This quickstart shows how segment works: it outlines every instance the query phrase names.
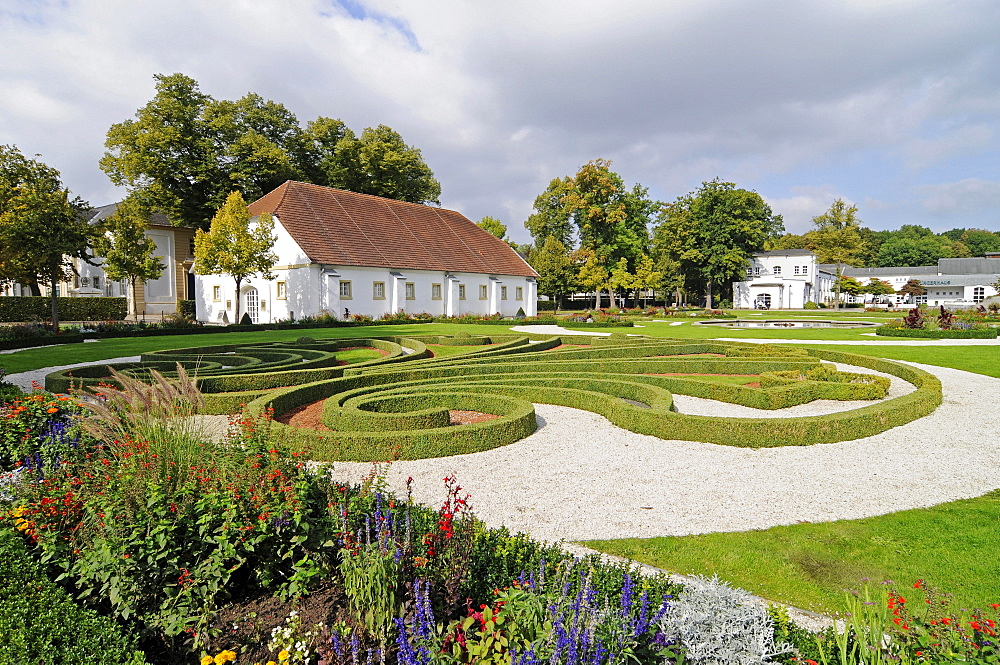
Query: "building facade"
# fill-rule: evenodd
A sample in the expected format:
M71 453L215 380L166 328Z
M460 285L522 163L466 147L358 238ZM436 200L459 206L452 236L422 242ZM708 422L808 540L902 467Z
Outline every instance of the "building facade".
M199 320L216 323L235 322L237 303L253 322L269 322L327 313L343 320L356 313L377 318L393 312L428 313L436 316L537 314L537 274L513 249L457 212L304 183L290 181L248 206L254 218L266 212L274 216L276 241L273 251L278 258L273 279L253 278L243 282L237 294L235 280L226 274L195 276L196 309Z
M860 268L844 266L841 273L866 285L874 278L887 282L897 293L909 280L919 280L927 295L914 297L896 294L880 297L880 301L895 305L914 304L942 305L953 308L974 307L998 293L994 286L1000 278L1000 255L989 254L979 258L941 258L936 266ZM817 263L814 253L804 249L761 251L752 257L746 281L734 283L734 308L749 309L762 306L772 309L796 309L804 307L806 302L830 303L835 300L836 265ZM874 298L871 294L843 295L844 301L849 304L871 303Z

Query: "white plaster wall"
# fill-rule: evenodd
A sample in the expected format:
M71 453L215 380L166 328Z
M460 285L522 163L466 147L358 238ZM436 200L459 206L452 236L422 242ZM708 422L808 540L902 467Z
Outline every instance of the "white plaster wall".
M354 266L322 266L313 264L276 217L274 253L279 257L271 280L252 278L241 285L242 298L248 288L256 288L261 304L259 322L269 322L320 314L326 312L344 319L347 312L378 317L401 309L411 313L427 312L436 316L499 313L513 317L521 307L528 316L536 314L537 285L529 278L511 276ZM235 282L229 275L198 275L196 279L197 310L200 320L211 322L227 321L235 324L236 306ZM385 289L385 299L375 300L374 282L383 282ZM351 281L351 294L349 298L340 297L341 281ZM479 287L487 284L490 298L479 300ZM277 298L277 282L285 282L285 298ZM435 283L441 286L441 298L433 298L432 287ZM406 297L406 283L413 283L412 299ZM466 299L459 299L459 284L465 284ZM219 286L220 297L216 301L213 297L214 286ZM516 299L517 288L522 288L522 299ZM502 289L507 286L507 299L502 299ZM246 311L245 302L241 301L240 311Z

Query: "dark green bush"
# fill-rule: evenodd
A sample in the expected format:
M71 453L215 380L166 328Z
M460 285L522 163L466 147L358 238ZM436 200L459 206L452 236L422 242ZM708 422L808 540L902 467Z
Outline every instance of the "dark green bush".
M189 319L196 319L196 300L178 299L178 313L182 316Z
M77 605L70 594L48 579L41 566L32 559L20 535L10 529L9 520L0 531L0 635L0 662L9 663L123 665L143 665L146 661L143 653L137 650L135 638L110 619Z
M95 321L124 319L127 313L126 299L121 297L58 297L57 307L61 321ZM47 297L25 296L10 296L0 298L0 321L11 322L47 321L51 319L51 300Z
M883 325L875 329L876 334L880 336L932 339L989 339L996 338L1000 329L996 328L983 328L940 330L913 328L902 328L890 325Z

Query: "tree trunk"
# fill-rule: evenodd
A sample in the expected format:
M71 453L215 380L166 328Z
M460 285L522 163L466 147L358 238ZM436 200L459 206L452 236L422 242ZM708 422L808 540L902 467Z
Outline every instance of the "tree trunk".
M554 293L551 296L553 303L553 315L557 314L558 310L558 294Z
M138 320L137 311L136 278L132 277L130 281L131 287L131 301L130 305L131 313L133 317L136 321Z
M58 334L60 329L59 322L57 295L58 271L54 268L52 268L50 274L50 300L51 308L52 328L55 334Z
M236 306L234 323L239 325L240 321L240 288L242 280L240 279L236 279L236 292L235 296L236 302Z
M594 310L600 310L601 295L601 291L600 287L595 287L595 303Z

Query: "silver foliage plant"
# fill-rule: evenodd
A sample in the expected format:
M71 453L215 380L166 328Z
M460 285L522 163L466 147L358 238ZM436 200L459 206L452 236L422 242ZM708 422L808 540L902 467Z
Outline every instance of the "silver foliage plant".
M672 602L669 609L659 623L663 637L683 647L685 654L685 663L696 665L754 665L771 662L771 657L792 651L791 644L775 644L772 621L762 603L745 590L735 588L716 578L697 577L685 582L685 592Z

